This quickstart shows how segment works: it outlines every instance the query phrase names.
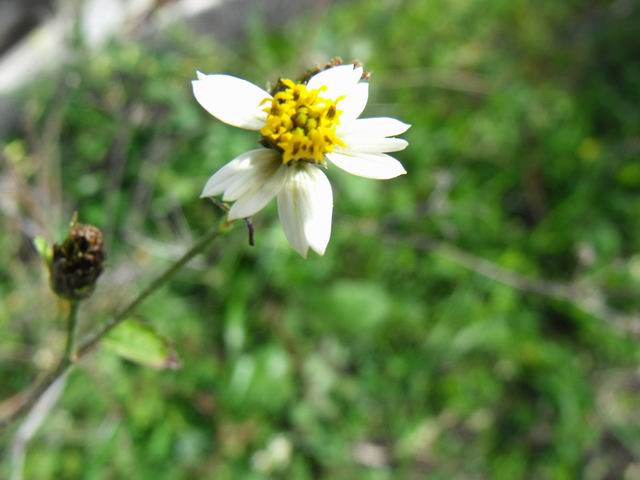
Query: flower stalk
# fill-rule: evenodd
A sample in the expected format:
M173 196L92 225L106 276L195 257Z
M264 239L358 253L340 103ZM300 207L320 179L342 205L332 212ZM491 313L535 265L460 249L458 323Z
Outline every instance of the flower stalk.
M144 289L123 308L108 320L86 336L74 351L77 317L79 302L75 300L71 305L68 317L67 342L64 355L55 367L48 372L25 396L23 400L14 411L0 420L0 432L4 431L15 421L31 409L34 405L58 379L67 374L73 365L91 352L110 331L131 316L138 306L163 286L183 267L192 259L209 247L214 240L228 232L232 226L229 222L222 221L217 227L213 228L203 236L175 262L160 274Z
M75 350L75 343L77 328L77 320L80 301L78 300L71 300L69 303L69 311L67 317L67 337L64 356L70 363L75 363L77 356Z
M102 338L131 315L141 303L163 286L184 266L197 255L204 251L213 241L221 235L227 232L229 228L229 224L223 220L219 226L211 230L200 238L187 252L156 278L143 290L128 305L106 322L98 327L85 338L78 349L78 356L83 357L99 343Z

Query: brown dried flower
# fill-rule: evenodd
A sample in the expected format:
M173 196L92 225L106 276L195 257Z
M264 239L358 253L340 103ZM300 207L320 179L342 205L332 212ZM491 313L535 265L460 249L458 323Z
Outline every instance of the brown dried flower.
M92 294L97 280L102 272L105 259L104 245L102 232L96 227L73 222L68 235L62 244L54 244L52 261L50 267L50 276L52 288L57 295L70 300L77 300L85 298Z

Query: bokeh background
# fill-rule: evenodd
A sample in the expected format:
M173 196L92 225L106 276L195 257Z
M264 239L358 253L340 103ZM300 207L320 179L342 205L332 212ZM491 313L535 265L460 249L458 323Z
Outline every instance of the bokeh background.
M58 359L65 340L60 304L48 290L47 272L32 243L36 235L59 241L73 212L105 231L109 262L95 295L81 307L81 331L101 322L222 217L215 205L198 197L205 180L227 161L256 144L256 135L220 124L194 101L189 83L197 71L230 73L264 86L281 76L292 77L335 56L361 60L372 74L367 116L395 116L411 124L408 149L398 154L409 174L385 183L353 177L333 167L328 171L335 197L333 235L326 255L302 260L286 243L273 204L254 218L257 246L250 247L242 224L196 259L167 286L140 307L137 317L171 340L182 361L181 370L149 369L99 349L74 371L63 394L25 450L24 479L312 479L639 479L640 471L640 2L632 0L450 0L232 1L222 2L156 2L96 41L92 34L110 17L105 14L86 29L80 4L46 5L35 23L63 18L62 56L47 58L33 38L27 64L38 69L5 90L0 148L0 415L9 411L26 388ZM15 428L0 435L0 479L16 474L11 454ZM210 3L181 17L172 7Z

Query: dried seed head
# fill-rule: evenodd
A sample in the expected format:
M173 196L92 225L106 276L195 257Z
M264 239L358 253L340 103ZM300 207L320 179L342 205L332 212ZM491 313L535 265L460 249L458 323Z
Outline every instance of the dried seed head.
M94 226L80 224L73 222L68 235L62 244L53 244L53 257L50 269L51 287L57 295L70 300L77 300L85 298L92 294L97 280L103 270L103 265L105 257L102 232Z

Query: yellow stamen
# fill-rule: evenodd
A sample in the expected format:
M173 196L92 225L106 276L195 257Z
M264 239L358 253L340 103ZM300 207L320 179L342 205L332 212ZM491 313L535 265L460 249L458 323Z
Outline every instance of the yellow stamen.
M263 110L268 114L265 125L260 132L270 143L278 147L282 152L282 159L284 164L300 160L314 162L319 164L324 163L324 154L331 152L335 145L344 146L344 142L336 136L336 130L342 110L337 109L337 104L343 97L333 100L320 96L327 88L309 90L305 84L297 83L286 79L280 81L286 88L276 93L272 99L265 99L264 103L269 105Z

